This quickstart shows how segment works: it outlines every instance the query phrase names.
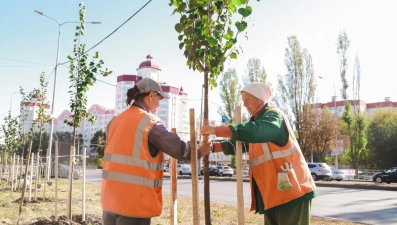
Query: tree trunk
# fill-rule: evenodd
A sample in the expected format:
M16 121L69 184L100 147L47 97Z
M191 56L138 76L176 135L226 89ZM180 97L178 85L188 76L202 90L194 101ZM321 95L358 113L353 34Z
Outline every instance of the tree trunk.
M205 224L207 225L211 225L211 220L210 201L210 197L209 176L209 165L208 156L209 155L205 156L203 160L204 162L204 198L205 218ZM203 123L204 125L208 125L208 116L209 112L208 105L208 75L209 71L205 69L204 74L204 116ZM204 143L208 142L209 138L208 134L203 136L203 141Z

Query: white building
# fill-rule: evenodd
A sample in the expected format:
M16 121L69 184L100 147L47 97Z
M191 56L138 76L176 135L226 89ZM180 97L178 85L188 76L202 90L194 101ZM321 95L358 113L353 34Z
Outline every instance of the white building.
M147 60L141 63L140 64L137 70L137 75L131 75L125 74L117 77L117 82L115 104L115 116L119 115L122 112L128 108L126 102L128 89L132 88L141 80L145 78L150 78L159 82L162 90L170 96L170 98L160 101L160 105L155 114L162 120L168 129L175 128L182 140L187 141L190 139L189 123L187 97L189 96L183 91L183 87L179 88L167 85L161 82L160 74L161 70L158 65L152 61L152 57L148 54Z
M77 128L76 134L82 134L83 136L85 145L89 144L91 139L97 131L101 130L104 131L107 124L114 116L114 109L107 109L99 104L94 104L87 110L90 114L96 117L96 121L92 124L88 120L88 118L83 118L82 122L79 128ZM71 120L71 113L69 110L65 110L54 120L54 126L55 126L54 130L58 132L68 132L72 134L74 128L64 123L65 119Z

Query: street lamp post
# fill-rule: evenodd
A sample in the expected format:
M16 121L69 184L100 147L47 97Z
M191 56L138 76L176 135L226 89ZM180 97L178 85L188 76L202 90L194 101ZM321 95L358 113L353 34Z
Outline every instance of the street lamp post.
M335 119L335 152L336 150L335 157L335 166L337 170L338 168L338 157L339 153L337 145L338 140L337 127L337 116L336 99L336 93L335 84L332 82L320 76L318 76L319 78L324 80L332 84L333 84L334 92L333 101L334 101Z
M65 21L67 22L60 23L55 19L37 10L34 10L34 12L38 13L38 14L49 18L53 20L58 24L59 28L58 37L57 50L56 61L54 78L53 93L51 107L51 122L49 138L49 150L48 148L49 153L49 157L51 157L52 141L54 122L54 109L56 90L57 75L58 67L59 53L60 45L61 29L62 25L66 24L67 23L80 23L82 22ZM85 23L98 24L102 24L99 22L87 22ZM49 165L47 165L47 168L49 168ZM49 173L49 169L47 172Z

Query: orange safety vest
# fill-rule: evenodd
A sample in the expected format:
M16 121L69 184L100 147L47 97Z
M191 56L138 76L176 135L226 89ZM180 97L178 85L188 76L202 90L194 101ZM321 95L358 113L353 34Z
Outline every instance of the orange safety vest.
M155 158L150 155L148 144L148 135L152 127L159 119L153 115L136 106L132 106L115 118L113 120L108 131L107 142L105 150L102 179L101 204L104 211L110 212L129 217L145 218L149 218L160 215L162 211L162 193L163 171L163 154L161 150Z
M267 111L275 111L283 116L289 135L287 144L283 146L279 146L271 142L261 143L250 143L249 147L251 196L252 196L251 211L256 209L256 201L254 195L254 189L252 183L252 179L254 178L262 196L264 204L265 210L287 203L306 194L311 192L315 189L315 185L296 139L284 114L276 108L272 108ZM281 166L285 167L285 161L292 165L292 170L288 174L289 181L292 184L292 188L286 191L281 191L277 189L278 185L278 172L282 172Z

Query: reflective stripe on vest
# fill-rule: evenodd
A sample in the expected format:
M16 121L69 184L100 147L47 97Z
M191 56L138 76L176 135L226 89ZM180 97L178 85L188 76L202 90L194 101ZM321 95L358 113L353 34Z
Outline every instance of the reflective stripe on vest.
M132 184L136 184L153 188L160 187L162 187L163 180L161 179L150 179L139 176L126 174L119 173L115 172L103 171L103 173L102 177L107 180L111 180Z
M298 150L295 146L292 146L291 148L284 150L282 150L271 153L269 147L267 143L262 143L262 147L264 150L264 154L255 158L252 160L250 160L249 165L250 169L264 162L274 159L282 158L287 157L292 154Z

